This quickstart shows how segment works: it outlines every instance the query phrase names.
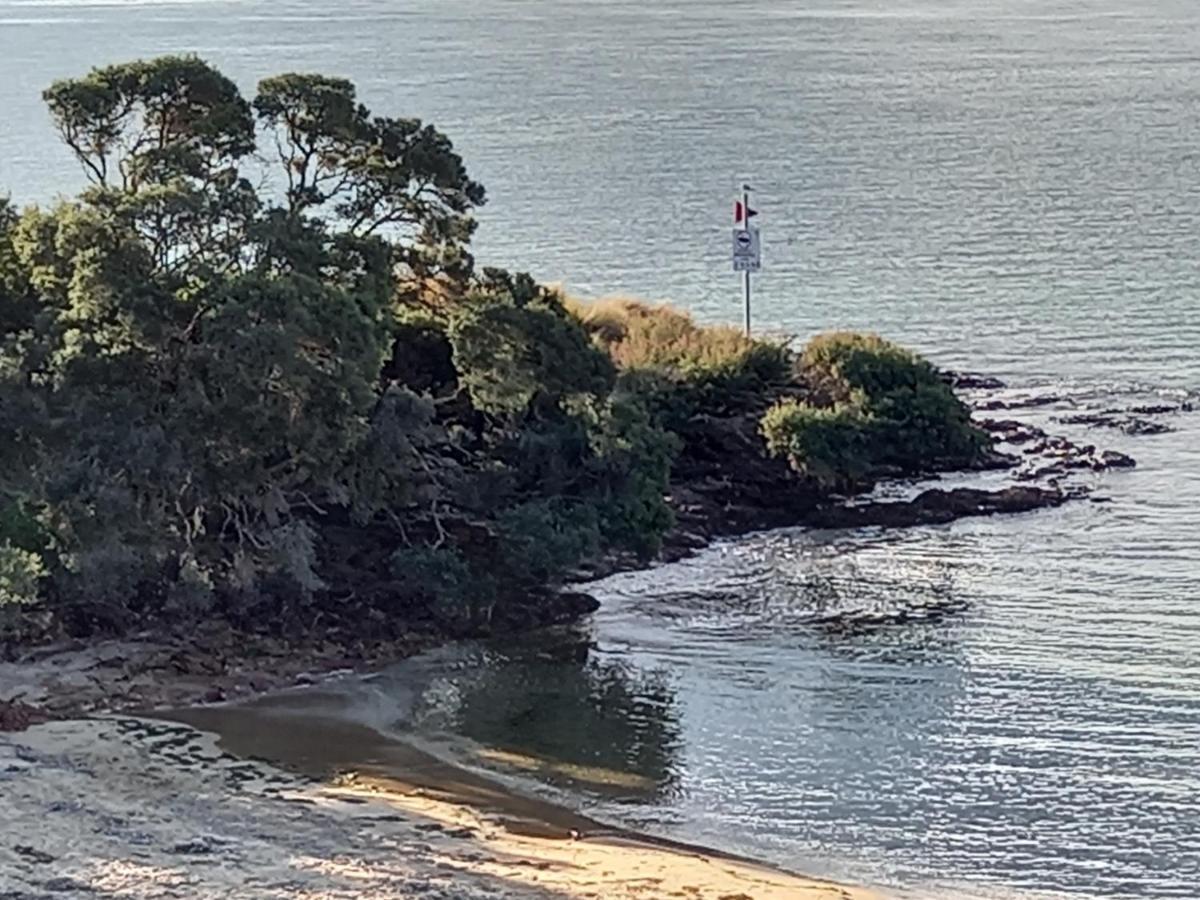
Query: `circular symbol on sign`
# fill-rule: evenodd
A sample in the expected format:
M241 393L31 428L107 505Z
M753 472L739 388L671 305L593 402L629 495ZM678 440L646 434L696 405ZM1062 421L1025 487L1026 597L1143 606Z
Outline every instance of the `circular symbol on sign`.
M736 243L739 249L748 250L752 247L752 238L749 232L743 231L736 234Z

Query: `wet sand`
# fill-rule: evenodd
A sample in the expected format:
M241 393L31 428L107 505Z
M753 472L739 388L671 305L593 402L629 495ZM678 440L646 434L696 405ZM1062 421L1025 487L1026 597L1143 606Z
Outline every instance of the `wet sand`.
M703 900L780 900L784 898L866 900L879 896L870 891L804 878L715 852L614 829L451 764L373 729L326 714L298 715L285 694L244 706L194 708L168 714L170 720L111 717L51 722L0 738L0 887L12 897L89 896L258 900L423 897L438 900L596 898L699 898Z
M558 869L558 877L542 875L560 888L601 889L604 896L661 896L738 898L815 897L866 898L879 896L867 891L800 876L727 853L607 825L551 802L512 789L500 781L447 761L416 746L332 712L345 700L341 693L307 690L261 697L241 705L188 708L167 713L164 717L219 736L219 746L241 757L261 759L313 778L332 780L342 788L379 797L395 807L435 821L452 831L485 829L491 846L535 862L543 873ZM499 758L493 760L520 769L527 760Z

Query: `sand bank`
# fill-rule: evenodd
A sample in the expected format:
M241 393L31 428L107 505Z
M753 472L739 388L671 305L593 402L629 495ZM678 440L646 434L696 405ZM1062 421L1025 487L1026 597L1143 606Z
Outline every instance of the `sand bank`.
M357 734L309 728L307 743L285 727L267 729L226 712L195 711L196 724L221 724L225 742L183 723L119 717L45 723L18 734L0 735L0 896L13 900L50 896L264 900L364 898L527 898L531 900L578 898L699 898L703 900L868 899L872 892L797 877L696 848L646 842L536 800L516 798L500 785L469 772L460 771L363 727ZM289 771L229 753L225 747L271 756L273 747L297 761ZM350 751L361 761L353 777L332 780L322 774ZM398 764L409 774L396 778Z

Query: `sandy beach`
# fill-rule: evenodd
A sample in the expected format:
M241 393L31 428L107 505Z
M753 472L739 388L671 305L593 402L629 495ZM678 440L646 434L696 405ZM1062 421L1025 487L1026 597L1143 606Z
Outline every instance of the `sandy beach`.
M49 897L215 898L456 898L710 898L714 900L775 900L779 898L868 899L872 892L794 876L694 848L655 844L606 829L534 800L514 804L504 789L468 772L449 779L439 764L380 735L326 732L291 771L228 752L230 745L245 750L260 732L281 746L297 737L284 729L249 728L253 715L212 708L195 710L193 718L223 723L224 740L182 722L119 716L42 723L20 733L0 736L0 898L20 900ZM383 777L368 770L338 778L315 776L318 767L328 767L350 736L367 743L355 752L372 754L380 773L407 759L412 778Z

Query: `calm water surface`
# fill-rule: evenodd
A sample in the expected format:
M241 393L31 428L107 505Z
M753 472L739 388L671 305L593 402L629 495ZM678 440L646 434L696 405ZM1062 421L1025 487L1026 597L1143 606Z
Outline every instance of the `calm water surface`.
M709 321L739 317L737 283L727 267L729 199L743 177L757 186L769 268L758 281L762 327L803 335L832 326L871 327L920 348L942 363L989 370L1021 388L1063 391L1079 409L1180 399L1200 390L1200 190L1200 5L1191 0L891 0L620 2L553 0L392 0L155 3L0 0L0 186L22 201L44 201L81 184L74 166L55 142L38 96L44 85L98 63L163 52L198 51L242 82L296 68L351 76L378 110L428 117L449 131L491 196L477 240L483 262L527 269L585 294L620 292L672 299ZM1174 433L1141 439L1093 432L1086 439L1135 454L1140 469L1097 483L1112 503L893 534L776 532L717 547L689 562L603 582L587 661L554 661L539 650L463 649L411 664L372 684L389 721L430 736L445 733L542 760L545 784L590 809L652 828L768 857L785 865L952 896L1200 897L1200 416L1181 415ZM964 607L938 622L845 635L822 632L815 619L832 609L927 607Z

